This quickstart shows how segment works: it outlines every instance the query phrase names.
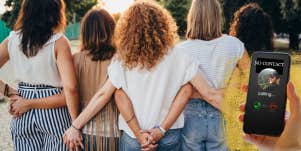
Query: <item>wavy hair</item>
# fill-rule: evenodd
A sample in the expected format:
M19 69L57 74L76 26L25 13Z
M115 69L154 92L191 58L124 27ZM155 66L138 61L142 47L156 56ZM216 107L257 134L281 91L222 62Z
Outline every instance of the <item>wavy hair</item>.
M115 36L117 51L126 68L132 69L137 67L141 69L146 69L148 70L156 66L164 57L175 44L179 38L177 32L177 27L176 23L168 11L161 6L155 2L150 0L141 0L136 2L128 8L121 17L116 25Z
M273 50L273 41L274 35L272 22L270 17L258 4L254 3L250 3L241 7L234 15L234 19L230 27L230 35L234 36L238 38L244 43L246 48L249 53L253 53L255 51L269 50Z
M92 56L92 60L95 61L103 61L109 59L111 59L115 52L115 46L113 40L114 31L115 27L115 22L113 18L106 10L102 9L91 9L84 17L81 26L81 46L80 50L83 51L89 51Z
M14 27L14 30L20 30L22 37L21 42L21 46L23 53L28 57L34 57L43 46L51 37L55 33L62 32L66 25L65 8L65 4L63 0L23 0L19 14L18 18Z

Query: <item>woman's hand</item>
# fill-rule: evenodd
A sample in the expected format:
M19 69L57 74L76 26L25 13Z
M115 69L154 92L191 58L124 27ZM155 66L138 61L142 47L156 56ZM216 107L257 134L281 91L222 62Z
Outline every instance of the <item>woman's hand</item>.
M152 136L146 131L141 131L141 133L140 134L136 136L138 141L141 145L141 150L144 151L152 151L156 150L156 149L158 145L155 143L153 143L154 141Z
M275 145L279 139L279 137L275 137L260 135L248 134L244 134L243 137L244 140L249 143L253 144L259 148L260 150L265 151L271 151L273 150ZM244 104L240 106L240 110L241 112L245 112L245 106ZM244 120L244 115L240 115L239 118L239 119L242 123Z
M11 98L11 102L12 101L10 105L11 106L10 111L14 117L20 117L29 110L31 109L30 106L30 101L22 98L23 97L15 96Z
M163 137L164 135L159 128L152 128L154 129L147 130L143 130L142 133L147 133L151 135L152 137L152 141L153 139L152 143L155 144L155 143L160 141Z
M76 128L71 127L67 130L66 131L64 135L63 136L63 140L65 145L66 143L67 148L72 150L73 149L78 150L80 146L83 150L84 148L84 144L83 146L82 139L83 141L81 131L74 129Z
M289 119L286 122L285 128L283 132L280 137L273 137L261 135L252 135L246 134L244 137L245 140L257 146L260 150L271 151L294 151L301 150L301 105L299 96L298 96L292 83L289 83L287 87L287 95L290 102L290 111L291 111ZM245 110L245 105L241 105L240 109L243 113ZM244 120L244 115L240 115L239 119L242 121Z

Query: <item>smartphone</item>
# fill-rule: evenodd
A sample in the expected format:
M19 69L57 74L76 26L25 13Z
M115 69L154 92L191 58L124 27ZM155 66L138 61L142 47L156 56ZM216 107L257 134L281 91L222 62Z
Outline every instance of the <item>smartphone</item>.
M245 112L243 129L246 134L253 134L273 136L280 136L284 128L285 120L284 122L286 107L287 94L286 92L287 84L289 80L289 76L291 60L290 55L285 53L263 52L257 52L253 54L252 59L249 81L247 99L246 107Z

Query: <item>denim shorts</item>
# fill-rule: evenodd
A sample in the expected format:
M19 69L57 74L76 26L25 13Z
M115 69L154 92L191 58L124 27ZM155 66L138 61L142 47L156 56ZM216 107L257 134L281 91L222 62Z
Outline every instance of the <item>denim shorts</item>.
M185 151L228 151L227 145L225 140L224 129L225 124L220 111L215 108L209 104L205 101L197 99L191 99L184 111L185 121L185 125L183 129L182 136L182 150Z
M182 129L172 129L167 132L166 133L164 137L158 142L158 147L156 151L181 151L181 133ZM141 151L141 145L137 140L137 139L131 137L124 132L122 134L120 145L120 151Z

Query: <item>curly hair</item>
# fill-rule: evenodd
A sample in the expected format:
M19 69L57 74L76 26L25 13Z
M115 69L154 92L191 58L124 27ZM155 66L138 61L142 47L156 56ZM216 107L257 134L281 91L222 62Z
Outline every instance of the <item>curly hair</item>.
M240 39L244 43L247 50L250 54L254 52L254 51L273 50L273 41L274 35L272 22L270 17L258 4L254 3L250 3L241 7L234 15L234 20L231 25L230 30L230 35L234 36Z
M115 40L118 54L120 58L123 62L125 67L129 69L137 68L150 70L158 64L175 44L179 38L177 34L177 26L174 20L168 11L154 1L147 0L140 0L142 1L137 1L125 11L117 23L115 31Z

